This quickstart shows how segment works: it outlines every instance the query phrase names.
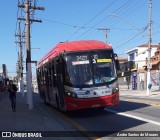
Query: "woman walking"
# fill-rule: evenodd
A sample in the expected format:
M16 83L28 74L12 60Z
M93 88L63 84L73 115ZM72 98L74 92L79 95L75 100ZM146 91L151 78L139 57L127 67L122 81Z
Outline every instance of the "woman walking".
M9 91L9 96L11 103L12 111L15 112L16 112L16 94L17 88L15 84L14 85L12 80L10 80L9 82L8 93Z

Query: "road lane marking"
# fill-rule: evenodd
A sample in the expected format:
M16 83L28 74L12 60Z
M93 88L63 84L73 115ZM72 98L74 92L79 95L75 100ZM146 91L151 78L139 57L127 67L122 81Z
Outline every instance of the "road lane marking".
M148 104L151 105L146 101L148 100L140 100L127 98L121 101L126 101L135 102Z
M94 134L89 132L90 131L86 131L88 130L86 129L82 126L67 116L68 115L63 114L63 112L61 112L58 110L52 107L51 108L54 112L56 116L57 114L57 117L60 117L68 123L74 127L81 132L82 135L90 140L102 140ZM41 106L41 109L46 112L46 109L44 107L48 108L46 107L48 106Z
M153 106L160 106L160 102L155 102L157 103L150 104Z
M45 112L46 112L46 108L47 108L47 112L51 110L50 109L54 111L52 112L54 112L56 116L61 118L71 125L76 129L78 130L76 131L78 131L82 134L82 138L83 137L89 138L89 140L102 140L94 134L89 132L89 131L79 124L67 116L62 112L61 112L58 110L52 107L50 108L46 107L48 106L44 106L40 105L42 106L39 105L40 109L41 109Z
M146 100L140 100L127 98L126 99L122 99L122 101L125 101L134 102L147 104L151 106L158 106L156 107L160 106L160 102L152 103L150 103Z
M109 109L104 109L107 111L120 115L127 117L132 118L143 121L154 124L160 126L160 123L152 120L147 119L133 115L132 115L125 113L119 112Z
M70 124L80 131L83 135L87 137L91 140L102 140L100 138L89 132L86 131L88 130L76 122L72 119L62 113L55 109L54 111L57 115L61 117L65 120Z

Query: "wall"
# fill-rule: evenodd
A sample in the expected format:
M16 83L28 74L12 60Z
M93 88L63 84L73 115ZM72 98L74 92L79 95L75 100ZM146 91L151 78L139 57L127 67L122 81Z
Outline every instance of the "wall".
M141 48L139 47L138 51L138 55L137 55L135 60L138 64L138 69L143 69L143 67L146 63L146 58L148 58L148 51L145 50L147 50L147 48L143 47L145 48ZM152 48L151 53L151 57L155 55L154 54L157 50L157 48ZM145 52L143 51L147 51Z

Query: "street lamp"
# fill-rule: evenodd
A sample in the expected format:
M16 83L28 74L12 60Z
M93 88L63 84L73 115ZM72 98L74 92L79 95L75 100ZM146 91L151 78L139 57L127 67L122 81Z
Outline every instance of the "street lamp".
M148 55L147 70L147 89L146 96L149 96L150 88L151 88L150 77L151 62L151 40L152 42L151 35L151 28L152 24L151 20L152 12L152 0L149 0L149 27L148 31L149 29L148 42ZM110 14L110 16L112 16L116 17L122 21L126 23L137 30L142 32L143 31L139 29L127 21L115 14Z

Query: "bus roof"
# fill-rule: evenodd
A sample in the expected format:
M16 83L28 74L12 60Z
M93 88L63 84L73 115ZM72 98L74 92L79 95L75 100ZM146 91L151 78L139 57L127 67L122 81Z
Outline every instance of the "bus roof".
M39 67L49 61L57 56L61 53L66 52L80 51L87 50L91 50L106 49L110 49L112 48L111 45L107 44L103 43L105 42L94 40L84 40L82 41L65 42L61 43L58 44L49 51L38 63L38 67Z

